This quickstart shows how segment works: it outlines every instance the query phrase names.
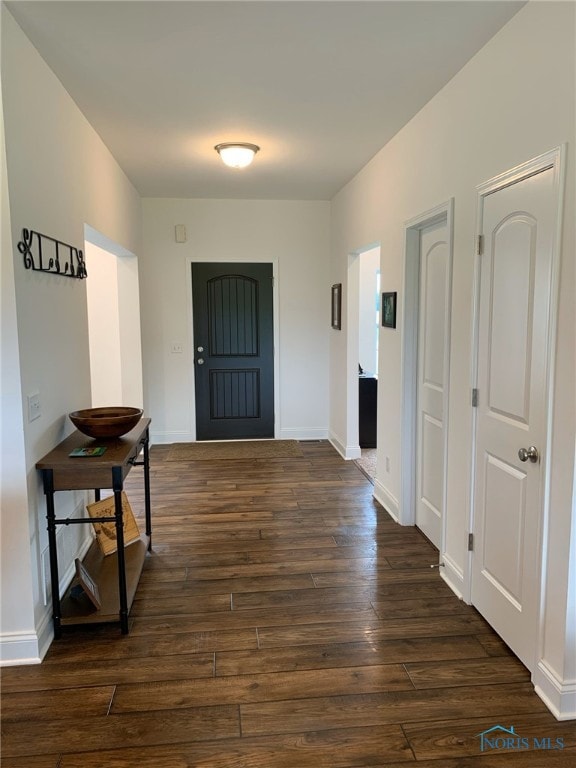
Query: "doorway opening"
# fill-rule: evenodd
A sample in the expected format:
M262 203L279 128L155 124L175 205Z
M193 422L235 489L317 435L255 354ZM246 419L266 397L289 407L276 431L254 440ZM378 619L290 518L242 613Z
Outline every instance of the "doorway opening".
M89 278L86 282L90 357L92 407L125 405L142 408L143 398L138 262L134 255L92 228L85 225L85 257Z
M348 417L349 437L348 444L354 445L348 458L354 458L362 471L374 482L376 471L377 447L377 405L378 359L380 312L380 245L375 245L358 251L350 257L348 280L348 317L349 335L348 342L351 386L348 399Z

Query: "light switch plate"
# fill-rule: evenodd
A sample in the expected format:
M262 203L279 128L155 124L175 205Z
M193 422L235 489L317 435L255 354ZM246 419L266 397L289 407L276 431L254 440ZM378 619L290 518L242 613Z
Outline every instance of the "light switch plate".
M40 392L35 392L27 395L28 411L28 419L30 423L42 415L40 397Z

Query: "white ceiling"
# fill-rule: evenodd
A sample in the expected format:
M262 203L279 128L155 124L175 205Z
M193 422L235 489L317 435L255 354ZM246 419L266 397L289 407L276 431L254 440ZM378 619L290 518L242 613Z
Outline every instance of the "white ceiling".
M460 0L449 2L406 0L299 0L116 1L69 0L64 2L17 0L6 5L143 196L227 198L330 199L387 141L391 139L524 4L520 2ZM242 171L224 168L213 146L234 139L261 145L252 167Z

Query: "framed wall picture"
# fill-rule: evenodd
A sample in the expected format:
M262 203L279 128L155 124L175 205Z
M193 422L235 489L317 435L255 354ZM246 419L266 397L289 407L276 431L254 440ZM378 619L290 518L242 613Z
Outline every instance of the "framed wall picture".
M337 330L341 330L341 316L342 294L342 284L338 283L333 285L331 289L331 328Z
M382 292L381 315L382 318L381 323L382 327L396 328L396 316L397 296L397 292Z

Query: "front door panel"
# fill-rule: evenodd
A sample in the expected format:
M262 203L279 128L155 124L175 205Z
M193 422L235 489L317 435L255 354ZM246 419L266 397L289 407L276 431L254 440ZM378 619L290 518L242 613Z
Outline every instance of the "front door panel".
M201 263L192 265L193 306L195 362L196 423L198 440L274 437L273 328L272 293L272 264Z

